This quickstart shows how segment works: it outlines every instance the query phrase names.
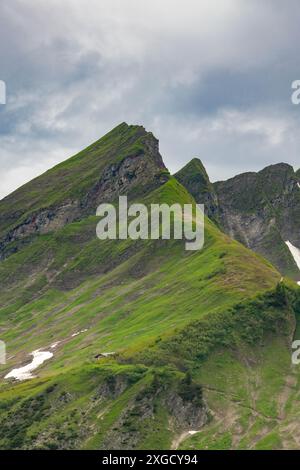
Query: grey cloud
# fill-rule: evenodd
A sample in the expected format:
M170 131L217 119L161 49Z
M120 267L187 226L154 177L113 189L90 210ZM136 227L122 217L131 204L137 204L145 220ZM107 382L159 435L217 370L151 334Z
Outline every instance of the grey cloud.
M254 170L276 161L286 161L298 167L300 107L292 106L290 85L293 80L299 78L296 46L300 39L298 1L290 0L288 6L282 1L208 0L166 1L110 0L95 1L73 0L44 2L13 0L0 5L0 79L7 80L8 104L0 109L0 197L54 164L66 158L98 138L121 121L143 124L160 138L163 156L171 170L175 171L195 155L201 156L213 179L221 179L245 170Z

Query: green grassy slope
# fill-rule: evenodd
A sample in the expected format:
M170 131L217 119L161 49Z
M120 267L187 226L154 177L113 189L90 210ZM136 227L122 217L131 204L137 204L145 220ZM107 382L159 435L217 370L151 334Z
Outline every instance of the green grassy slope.
M294 283L280 283L280 275L270 263L220 232L214 224L206 219L204 250L187 253L183 241L99 241L95 234L97 217L87 216L81 220L68 224L52 233L42 234L0 263L0 317L1 339L7 343L8 363L0 366L0 448L117 448L240 447L252 447L257 437L252 426L258 415L261 419L261 446L284 445L277 427L279 414L288 427L291 423L293 393L285 388L290 376L290 344L299 310L299 290ZM47 351L57 342L53 356L36 371L37 378L23 382L12 382L3 378L7 372L30 361L30 352L39 349ZM166 183L145 196L145 202L194 203L192 196L175 179L171 178ZM115 353L107 357L96 357L107 352ZM191 436L187 433L192 430L201 431ZM222 419L227 412L230 418Z
M0 266L0 277L9 287L1 292L3 307L0 311L3 339L10 343L10 347L23 349L24 344L29 343L31 350L45 345L54 339L62 340L75 330L89 327L89 333L83 336L91 339L96 335L104 336L100 347L131 351L154 340L160 333L171 334L173 329L212 311L220 310L256 293L275 286L280 276L268 262L246 250L239 244L231 240L207 220L204 251L186 252L182 241L100 241L95 237L96 218L92 217L77 223L70 224L52 235L43 235L19 252L2 262ZM151 201L156 202L192 202L192 198L176 180L172 179L152 194ZM68 346L70 357L80 340L76 338ZM97 352L98 344L91 341L91 351ZM14 281L17 288L12 289Z
M269 264L223 234L207 220L205 250L187 254L181 242L137 242L131 256L120 263L119 253L126 252L128 241L106 244L95 239L85 244L66 266L66 259L59 253L59 263L54 259L55 265L64 267L60 275L62 279L68 278L69 272L90 279L67 291L56 288L44 291L36 280L31 287L31 295L37 295L36 299L25 303L23 297L19 306L4 307L0 313L3 330L2 338L7 342L9 353L14 356L3 369L3 373L26 362L26 354L38 348L49 350L51 343L62 341L55 350L54 357L38 371L39 378L26 383L12 384L2 381L3 420L8 424L23 412L15 425L23 424L14 441L3 435L1 446L32 447L76 447L99 448L113 442L115 446L170 447L179 434L191 426L188 415L184 421L173 415L171 403L167 413L163 405L164 401L182 400L177 389L183 379L183 372L198 362L197 356L186 364L184 356L178 363L171 358L180 358L177 351L167 351L164 361L162 351L166 351L164 344L172 344L180 333L194 328L194 322L202 319L220 320L230 308L257 293L257 282L262 292L274 288L280 276ZM171 180L153 194L153 201L188 202L192 198L175 180ZM111 401L102 390L97 397L97 390L107 387L102 374L115 377L116 373L125 374L128 368L134 377L129 383L117 382L121 395ZM42 237L20 253L15 254L2 263L2 269L11 272L11 263L20 266L27 250L43 256L50 237L46 236L39 251L35 251L35 244L40 244ZM111 255L107 273L94 273L98 262L104 259L107 252ZM97 361L94 356L102 352L117 352L116 357ZM82 222L67 226L72 233L82 230ZM196 377L191 386L193 391L203 383ZM67 415L68 420L57 435L57 427ZM156 416L151 428L145 416ZM115 255L119 261L116 267L110 264ZM262 301L261 309L257 309L258 317L264 313ZM86 332L74 337L74 333L87 328ZM170 377L172 387L166 386L166 377ZM280 319L281 313L279 309L273 314ZM174 396L165 397L174 387ZM83 436L78 432L78 428L86 430ZM162 396L156 398L156 387ZM171 420L173 424L169 430L167 423ZM158 432L164 436L162 440L157 437ZM150 399L151 411L146 407ZM32 419L32 405L36 413ZM52 244L62 249L58 242ZM70 251L64 250L68 259ZM187 344L182 350L190 350Z
M247 341L241 343L233 350L223 348L212 353L203 367L199 367L195 370L194 378L204 384L204 395L207 399L213 418L209 424L194 436L187 436L180 444L181 448L190 449L299 449L300 439L298 424L299 418L299 397L300 375L299 366L291 364L291 335L294 330L294 315L289 312L290 305L286 306L282 305L282 318L279 324L273 323L273 332L269 331L255 341L251 341L251 335L247 334ZM299 322L299 292L298 301L293 304L296 311L297 322ZM299 339L298 333L295 338Z

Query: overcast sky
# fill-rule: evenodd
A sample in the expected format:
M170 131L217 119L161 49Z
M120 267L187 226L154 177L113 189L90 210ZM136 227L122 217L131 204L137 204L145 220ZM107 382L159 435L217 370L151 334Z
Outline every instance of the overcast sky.
M132 124L142 124L159 138L161 152L169 169L174 172L195 156L201 158L213 180L225 179L243 171L258 170L269 164L284 161L299 169L300 129L300 107L291 104L291 82L300 78L300 6L298 0L161 0L11 0L0 3L0 78L7 84L7 104L0 107L0 198L32 178L90 144L122 121Z

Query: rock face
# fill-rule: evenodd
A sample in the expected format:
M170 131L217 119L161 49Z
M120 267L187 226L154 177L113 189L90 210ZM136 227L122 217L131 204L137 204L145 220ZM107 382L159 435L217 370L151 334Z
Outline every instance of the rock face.
M175 437L180 436L185 431L185 437L193 430L199 430L207 423L209 415L209 410L205 401L202 396L202 391L200 386L189 384L188 386L182 382L175 385L171 383L167 386L158 380L154 380L149 387L143 388L135 398L123 412L112 430L108 433L101 449L124 449L128 450L138 448L140 444L140 434L137 427L140 425L147 429L146 423L157 420L157 403L161 402L165 413L168 417L168 427L173 433Z
M247 173L239 175L227 181L214 183L214 187L219 201L219 218L224 229L231 237L237 239L248 247L261 254L272 262L281 272L299 280L300 276L299 271L293 258L285 243L288 239L295 247L300 247L300 196L299 179L290 165L282 163L270 166L257 173Z
M207 215L214 221L231 237L239 241L249 248L262 255L269 260L284 274L290 276L298 281L300 277L299 270L292 255L285 242L289 241L296 247L300 248L300 173L287 164L283 163L272 165L257 173L253 172L244 173L225 181L217 182L212 184L200 160L194 159L174 176L192 193L197 203L205 203Z
M133 154L128 156L119 162L113 163L104 169L100 178L88 193L82 205L91 208L92 212L101 202L113 202L121 195L136 196L147 193L167 181L168 177L168 173L165 167L159 152L158 141L150 132L143 141L144 149L139 149Z
M22 187L0 202L0 260L8 257L37 234L46 234L89 215L94 215L98 206L102 202L115 202L120 194L136 197L140 194L145 194L167 181L169 176L159 152L158 140L141 126L129 126L124 122L101 139L83 151Z

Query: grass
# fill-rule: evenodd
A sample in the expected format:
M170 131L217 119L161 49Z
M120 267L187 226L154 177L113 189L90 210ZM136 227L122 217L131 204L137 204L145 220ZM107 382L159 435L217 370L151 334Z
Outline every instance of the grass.
M13 383L2 380L0 384L0 448L127 448L168 449L180 434L202 424L201 417L209 420L202 430L179 444L198 448L220 448L264 446L271 447L276 441L278 413L282 413L280 397L286 393L286 378L289 373L289 342L295 319L300 317L299 289L290 281L280 282L280 274L270 263L227 237L206 218L204 250L194 252L185 251L183 241L97 240L95 233L97 218L88 216L53 232L37 236L0 264L0 317L1 339L6 341L9 360L5 366L0 366L1 376L29 360L28 353L39 348L48 350L54 342L60 341L52 358L37 371L38 378L24 383ZM141 128L121 125L116 135L112 132L89 148L14 194L16 218L26 217L26 211L37 210L46 204L56 204L66 196L79 197L94 181L96 168L114 158L119 160L142 150L145 133ZM144 203L194 203L193 198L176 179L170 177L165 184L145 195ZM292 392L287 398L286 419L296 412ZM31 193L39 184L48 181L41 199ZM12 212L11 197L1 202L4 211ZM99 359L95 357L104 352L114 352L114 356ZM20 215L18 210L24 197L25 212ZM80 185L76 183L79 169L83 173ZM87 329L76 337L72 334ZM254 421L259 418L257 428Z

